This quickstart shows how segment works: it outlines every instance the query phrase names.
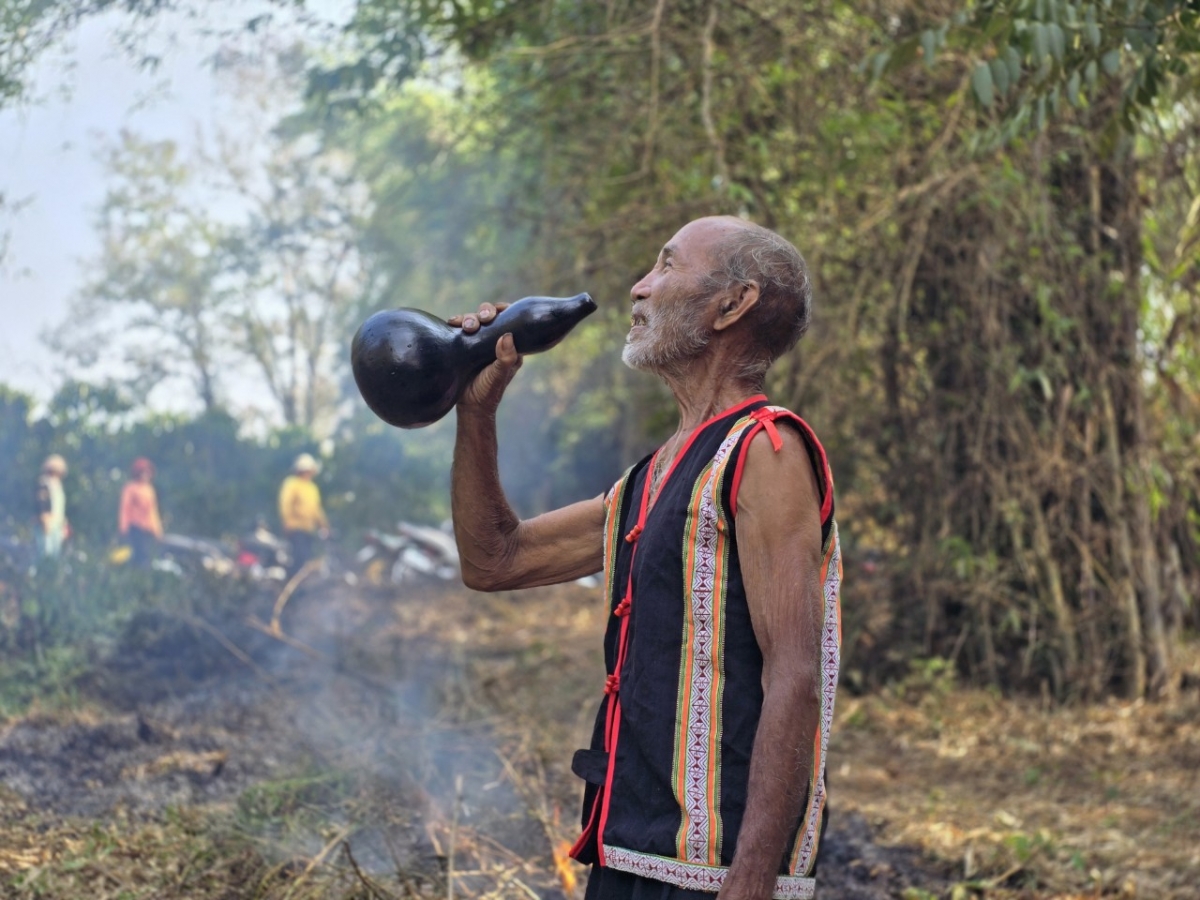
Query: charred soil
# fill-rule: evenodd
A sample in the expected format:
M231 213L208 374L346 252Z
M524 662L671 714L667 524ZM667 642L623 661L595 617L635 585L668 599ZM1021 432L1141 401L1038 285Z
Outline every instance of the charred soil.
M587 739L598 696L603 605L597 591L574 587L489 596L434 588L386 596L328 582L298 592L270 629L273 597L258 597L247 609L217 614L142 613L76 686L78 700L70 709L33 709L0 725L0 897L418 897L547 897L581 897L583 872L563 857L575 833L579 788L568 767L571 751ZM1097 896L1129 889L1130 877L1174 895L1200 872L1183 850L1146 855L1103 835L1120 828L1104 816L1150 828L1148 809L1155 803L1173 804L1158 844L1180 847L1196 834L1193 767L1196 739L1187 706L1047 712L957 691L926 690L842 699L831 756L832 813L818 872L822 900L972 896ZM1119 769L1121 738L1104 721L1162 725L1140 748L1143 772L1156 771L1163 790L1141 805ZM1092 747L1077 773L1069 751L1055 751L1051 735L1064 746ZM1124 806L1103 793L1115 783ZM1092 762L1108 781L1089 781ZM1051 754L1044 762L1022 740Z

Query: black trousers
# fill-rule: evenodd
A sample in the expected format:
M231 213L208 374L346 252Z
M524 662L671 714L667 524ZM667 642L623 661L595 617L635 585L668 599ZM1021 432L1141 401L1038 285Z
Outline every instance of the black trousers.
M148 568L156 555L158 540L153 532L132 525L128 527L127 540L131 550L131 565L140 568Z
M316 555L317 545L317 535L312 532L296 530L285 531L285 536L289 543L291 549L292 563L289 573L289 577L295 574Z

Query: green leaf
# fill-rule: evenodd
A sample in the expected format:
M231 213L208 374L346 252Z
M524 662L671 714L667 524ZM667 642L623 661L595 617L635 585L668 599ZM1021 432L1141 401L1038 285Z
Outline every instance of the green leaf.
M891 51L884 51L890 53L885 69L890 72L901 70L916 60L920 49L919 38L915 37L897 43Z
M1081 78L1079 70L1074 70L1068 80L1066 88L1066 96L1071 105L1077 107L1080 105L1080 100L1079 93L1081 85Z
M988 107L992 104L994 97L994 84L990 66L986 63L979 63L972 75L972 87L977 98L982 106Z
M1088 61L1084 74L1085 83L1090 87L1094 87L1097 81L1098 75L1098 65L1095 59Z
M1097 49L1100 47L1102 40L1101 32L1097 24L1093 22L1090 22L1085 25L1084 30L1088 40L1093 49Z
M1039 132L1044 130L1046 122L1046 100L1044 96L1039 96L1036 102L1035 125Z
M983 33L988 39L997 44L1007 39L1007 35L1015 25L1017 21L1006 16L996 15L988 17L981 25Z
M936 47L937 43L937 37L933 30L925 30L921 36L921 46L924 64L931 69L935 60Z
M1105 53L1101 58L1101 64L1107 74L1114 75L1118 70L1120 66L1120 51L1117 47Z
M1018 85L1022 73L1021 56L1017 49L1010 45L1005 48L1004 55L1004 59L1009 71L1009 81L1012 86Z
M1055 59L1061 61L1065 53L1065 46L1066 42L1064 30L1056 23L1052 23L1046 27L1049 35L1050 50Z
M880 78L888 62L890 55L890 51L882 51L874 56L871 63L872 78L876 80Z
M1040 22L1035 22L1032 27L1033 53L1034 61L1040 64L1049 52L1049 39L1048 32L1045 25Z
M1002 96L1006 94L1010 86L1009 70L1007 65L1001 58L995 58L988 63L994 84L997 90Z

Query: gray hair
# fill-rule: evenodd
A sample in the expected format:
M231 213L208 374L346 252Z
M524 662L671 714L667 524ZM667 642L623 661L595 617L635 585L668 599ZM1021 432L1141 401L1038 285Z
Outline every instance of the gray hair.
M753 342L749 354L737 375L742 380L760 385L769 367L779 358L793 348L809 327L812 313L812 287L805 261L794 245L773 231L747 221L714 249L715 263L713 271L706 278L705 287L714 292L755 281L759 287L759 303L747 313L746 320Z

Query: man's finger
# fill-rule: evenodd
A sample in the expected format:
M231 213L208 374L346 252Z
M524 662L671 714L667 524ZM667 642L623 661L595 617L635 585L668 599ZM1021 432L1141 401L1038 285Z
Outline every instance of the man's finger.
M496 350L496 359L506 366L515 366L520 364L520 358L515 347L515 341L512 333L505 333L497 343Z
M483 303L477 313L457 314L447 319L447 325L462 328L464 332L470 334L478 330L481 326L489 323L495 319L497 315L512 305L508 303Z

